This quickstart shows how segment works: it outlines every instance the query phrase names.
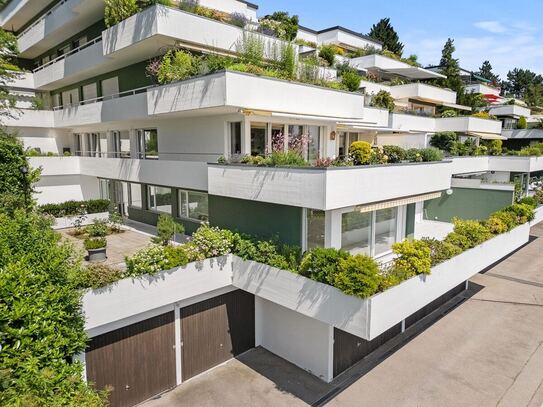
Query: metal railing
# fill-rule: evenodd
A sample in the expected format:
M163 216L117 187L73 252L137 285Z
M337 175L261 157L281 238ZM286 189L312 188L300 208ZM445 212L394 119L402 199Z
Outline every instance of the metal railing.
M61 110L67 108L95 103L110 100L138 94L147 92L148 89L156 87L158 85L149 85L149 86L138 88L131 90L125 91L110 95L103 96L82 100L75 104L68 104L60 106L56 106L52 109L56 111Z
M76 48L75 48L68 52L64 54L59 56L52 60L34 69L32 72L35 73L57 62L66 58L67 57L79 52L80 51L102 41L102 37L101 35L97 37Z
M61 0L59 3L54 6L29 26L19 34L17 35L17 39L21 39L20 38L31 30L41 22L64 4L71 0Z

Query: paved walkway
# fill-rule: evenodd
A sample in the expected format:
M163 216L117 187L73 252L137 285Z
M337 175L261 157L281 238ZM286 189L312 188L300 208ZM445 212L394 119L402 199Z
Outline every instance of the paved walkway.
M543 223L532 229L532 234L542 237L535 240L485 273L471 279L469 296L464 302L388 356L370 355L369 359L359 366L359 373L347 385L339 379L330 385L311 378L308 374L264 351L249 353L245 361L234 360L190 381L150 403L145 407L180 406L293 406L326 404L335 407L539 407L543 405ZM367 366L373 357L376 365L370 370Z

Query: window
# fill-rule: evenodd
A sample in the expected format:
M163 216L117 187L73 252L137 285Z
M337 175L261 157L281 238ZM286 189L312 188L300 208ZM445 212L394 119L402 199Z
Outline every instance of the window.
M158 159L158 134L156 129L141 129L137 131L138 145L138 158L145 159Z
M231 122L229 128L229 156L241 154L241 122Z
M320 210L307 209L307 250L317 247L324 247L325 231L325 212Z
M83 100L95 99L98 96L97 91L97 84L95 83L85 85L82 89L83 93Z
M320 126L308 126L307 129L308 138L307 153L307 159L310 161L314 161L318 159L320 155Z
M118 94L119 92L118 77L113 77L101 81L102 95L104 97L106 97Z
M129 205L136 208L142 208L142 196L141 192L142 192L140 184L130 183L129 184L128 192L129 196Z
M398 207L393 207L370 212L361 212L355 211L342 214L342 225L341 244L342 248L349 251L354 254L364 254L370 256L379 256L390 252L393 244L397 241L398 227Z
M339 133L339 146L338 155L341 159L342 158L346 156L348 152L347 139L348 135L344 132Z
M130 139L128 131L112 131L113 141L113 148L114 150L112 155L116 158L130 158Z
M75 155L77 156L81 156L82 154L82 135L80 134L74 134L74 145Z
M62 92L62 103L63 107L75 106L75 105L79 104L79 88L76 88L71 90Z
M110 200L110 184L109 180L103 179L99 179L100 198L103 199Z
M151 210L171 214L172 212L172 201L171 188L162 187L154 186L148 186L147 193L148 191L148 209Z
M193 191L179 190L179 217L182 217L198 221L208 221L209 217L208 210L208 197L207 193Z
M87 133L87 137L88 155L92 157L101 157L102 153L107 154L107 137L105 133Z
M250 132L251 136L251 155L255 156L256 155L265 155L266 153L267 124L263 123L252 123Z

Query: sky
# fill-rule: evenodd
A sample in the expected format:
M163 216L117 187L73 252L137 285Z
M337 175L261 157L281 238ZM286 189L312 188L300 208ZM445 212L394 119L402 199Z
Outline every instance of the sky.
M457 0L453 1L433 0L357 0L254 0L259 6L259 17L277 11L286 11L299 16L301 25L318 30L332 26L341 25L357 32L368 33L372 25L384 17L391 17L391 22L405 46L404 55L416 54L423 66L438 64L445 41L450 37L455 40L456 51L455 57L460 59L460 64L462 68L476 71L485 59L490 61L496 73L505 79L508 71L516 67L528 69L543 74L543 25L540 20L543 13L543 0Z

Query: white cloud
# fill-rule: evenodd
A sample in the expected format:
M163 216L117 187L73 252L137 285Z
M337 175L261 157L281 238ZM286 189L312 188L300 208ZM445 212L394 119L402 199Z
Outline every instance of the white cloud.
M454 36L456 49L455 57L460 59L460 64L464 69L477 70L485 59L490 61L496 73L505 78L508 71L516 67L528 69L543 74L543 30L527 24L522 24L518 22L509 24L485 21L473 23L479 27L483 23L494 23L484 25L486 32L480 36L476 36L472 33L468 36ZM422 33L419 29L404 34L403 39L407 45L404 54L408 55L412 53L417 54L422 65L434 65L439 63L442 48L448 37L438 37L429 32Z
M501 22L497 21L480 21L474 23L474 26L483 30L487 31L491 33L503 33L507 31L507 29Z

